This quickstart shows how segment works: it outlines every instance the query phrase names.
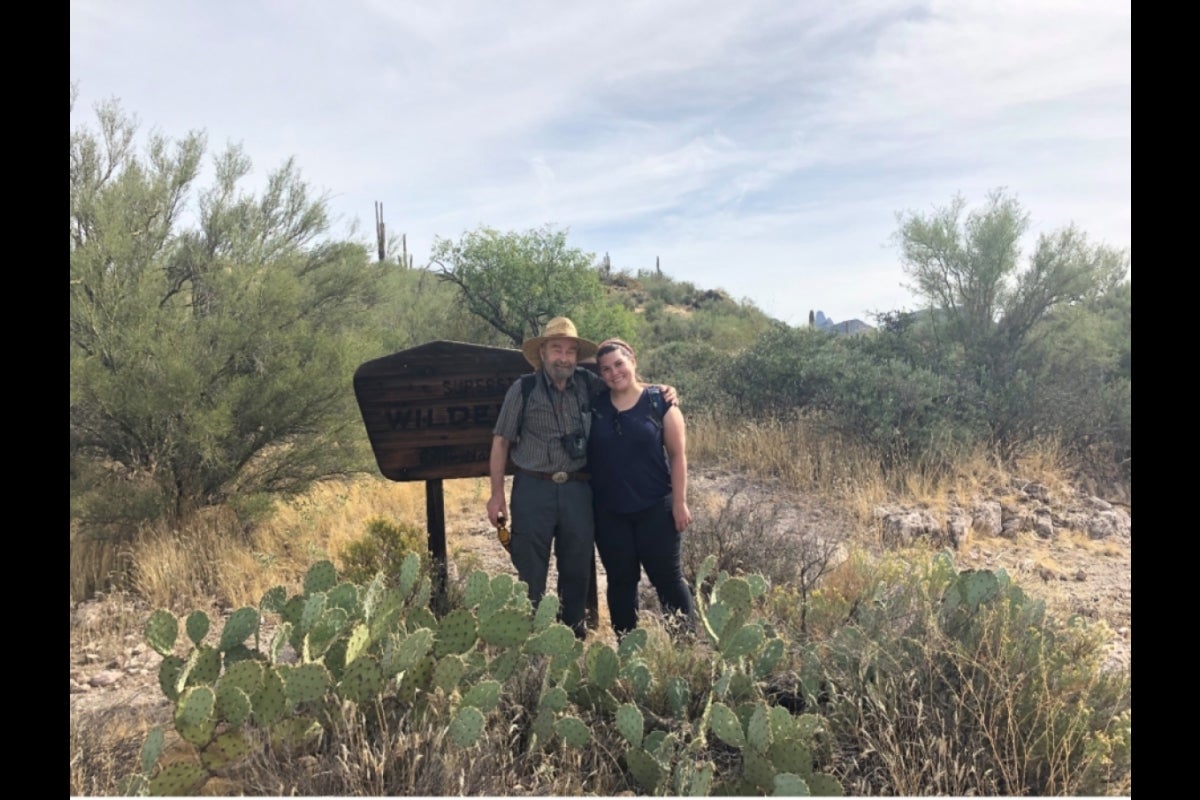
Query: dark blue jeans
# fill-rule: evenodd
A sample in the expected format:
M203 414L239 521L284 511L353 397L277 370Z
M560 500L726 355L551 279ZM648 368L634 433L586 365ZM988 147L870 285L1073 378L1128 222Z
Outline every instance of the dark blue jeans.
M643 567L655 590L665 615L683 614L691 625L694 621L693 599L683 575L681 564L681 534L675 530L671 495L649 508L632 514L619 514L596 510L595 535L596 546L607 574L607 597L612 625L617 634L621 635L636 627L638 610L638 585Z

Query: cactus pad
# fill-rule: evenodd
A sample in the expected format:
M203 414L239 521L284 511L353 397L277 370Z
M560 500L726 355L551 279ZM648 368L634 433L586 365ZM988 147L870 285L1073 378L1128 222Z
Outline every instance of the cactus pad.
M177 687L181 692L184 686L189 686L215 683L221 672L221 659L220 654L214 647L203 645L192 651L179 678L184 682L182 686L177 683Z
M739 749L745 747L746 741L744 732L741 723L734 712L722 702L714 702L711 707L709 723L714 734L726 744Z
M269 644L267 656L269 661L273 663L278 663L285 645L289 642L293 630L292 623L288 622L283 622L276 631Z
M305 576L303 584L305 594L323 593L328 591L336 585L337 575L335 566L329 560L322 560L312 565Z
M648 640L648 636L645 630L640 628L636 628L626 633L619 643L617 652L622 664L628 663L633 656L644 648Z
M259 603L259 608L261 612L269 612L281 615L287 600L286 589L282 586L275 586L268 590L262 597Z
M652 675L647 665L641 661L634 661L622 673L630 682L636 699L643 701L652 684Z
M456 712L450 724L448 732L452 740L460 747L469 747L476 743L483 730L485 719L483 714L478 708L471 706L462 706Z
M452 611L443 618L437 629L434 650L436 656L440 657L451 654L461 654L466 652L477 642L477 635L475 618L471 612L466 609L459 608Z
M201 762L209 770L213 771L221 769L244 759L251 751L251 746L242 731L228 731L215 737L213 741L204 748L201 754Z
M432 585L430 577L426 575L421 577L412 598L412 603L416 606L424 608L429 606L432 593Z
M362 610L364 619L370 622L375 616L386 593L386 582L382 573L378 572L365 588L361 596Z
M772 794L776 796L807 796L814 794L806 781L798 775L784 772L776 774L773 779L773 784Z
M310 715L298 715L281 720L270 728L270 741L274 747L285 750L294 750L305 747L315 741L320 735L323 727Z
M328 670L324 665L317 663L310 663L300 665L287 672L285 680L285 695L290 705L305 702L315 702L323 696L331 683L331 678Z
M430 684L435 664L433 656L425 656L419 660L411 667L405 671L399 682L397 693L401 700L412 703L415 699L418 691L427 689Z
M774 741L767 752L770 759L777 771L805 775L811 774L813 763L810 750L800 741L794 738Z
M556 734L568 744L577 748L585 747L590 738L590 731L584 722L575 716L565 716L556 721L554 727Z
M152 648L161 655L165 657L172 654L178 634L178 621L174 615L163 609L158 609L151 615L146 624L145 631L145 638Z
M690 688L686 680L678 676L671 678L666 687L668 703L673 714L677 717L684 717L690 701Z
M602 689L607 689L611 688L617 676L619 666L619 662L616 652L605 643L596 642L588 649L585 659L589 681Z
M307 597L300 595L295 595L289 599L284 605L280 613L282 620L294 626L299 626L302 622L303 611L307 603Z
M370 634L367 625L362 623L358 623L351 632L346 644L345 659L346 662L352 662L367 650L370 643Z
M712 795L712 789L715 772L715 765L709 761L686 766L681 772L684 779L679 793L689 796L698 796L707 797Z
M793 723L793 717L785 707L776 705L770 708L770 721L773 740L778 740L792 737L794 728Z
M347 666L339 685L339 694L344 698L349 699L361 704L381 694L384 682L382 671L377 661L368 655L359 658Z
M237 645L245 642L247 638L257 630L259 622L259 615L257 609L250 607L243 607L234 612L226 622L220 637L218 649L222 651L228 651Z
M530 634L530 622L527 616L514 609L502 609L480 622L478 634L488 644L503 647L515 647L529 640Z
M488 666L488 672L492 677L501 682L506 681L514 672L522 655L521 650L513 649L505 651L491 660Z
M399 671L407 670L417 663L428 654L433 645L434 639L434 632L427 628L421 628L408 635L400 644L397 650L395 658L395 668Z
M260 726L269 727L279 720L286 708L286 698L283 681L277 669L269 669L264 672L262 684L258 691L252 696L253 715L255 720Z
M296 626L298 632L305 634L312 629L325 612L327 597L323 592L316 592L310 594L304 599L301 614Z
M556 716L555 712L548 708L542 708L537 714L531 727L533 738L531 742L531 746L545 746L553 736L554 732L554 724Z
M406 630L413 631L424 628L432 631L436 631L438 624L437 617L426 607L422 606L420 607L412 608L409 612L406 619Z
M771 744L772 739L769 713L766 706L760 703L755 708L746 726L747 741L750 747L760 753L766 753Z
M193 796L197 794L196 790L202 782L207 778L208 774L199 764L184 762L177 762L167 766L149 782L148 793L153 796Z
M445 694L450 695L456 688L466 669L465 663L458 655L447 655L435 664L432 679L433 686L441 689Z
M481 570L476 570L469 575L465 585L464 604L467 608L474 608L482 603L487 597L490 592L490 581L487 574Z
M512 576L506 573L502 573L492 577L490 589L493 597L497 598L506 603L512 593L514 582Z
M720 642L723 655L730 660L753 654L761 645L765 635L760 624L746 624L737 629L727 625Z
M973 610L997 596L1000 586L999 581L994 573L990 571L984 570L961 573L958 580L961 586L965 602Z
M766 756L752 749L745 749L743 753L743 774L746 779L761 791L766 792L774 791L775 785L776 770Z
M352 615L359 611L358 602L358 590L354 583L342 582L328 592L328 606L340 608Z
M179 683L185 664L184 660L177 656L169 655L164 657L160 665L158 674L160 687L167 698L172 701L178 700L180 692Z
M785 648L783 640L777 637L769 640L762 652L755 661L754 670L755 677L762 679L768 677L781 661L785 653Z
M196 732L208 723L213 722L212 716L215 705L215 694L209 686L197 686L190 688L182 694L175 708L174 717L176 728L184 738L195 744L203 743L188 736L188 731Z
M618 708L616 716L616 723L618 730L630 745L634 748L640 748L643 740L644 730L644 718L640 709L632 703L625 703Z
M251 714L252 708L250 697L242 688L222 682L216 690L216 697L215 710L220 719L227 721L231 726L239 727L245 723Z
M204 611L197 610L190 613L185 621L185 628L188 636L194 645L198 646L202 643L210 628L210 621L208 616Z
M632 749L625 754L626 763L635 780L651 795L657 794L659 786L665 777L665 771L655 758L645 751L640 749Z
M703 593L703 585L713 573L716 568L717 560L715 555L711 554L706 557L697 571L695 578L695 595L699 598Z
M397 589L402 598L407 598L416 584L420 569L420 560L418 554L410 552L406 555L396 580Z
M568 698L566 690L559 686L547 688L540 697L538 703L538 710L549 710L555 712L561 711L565 708Z
M161 754L164 743L164 735L161 728L155 727L149 731L140 753L140 763L143 774L149 775Z
M497 680L484 680L471 687L463 696L461 705L475 707L486 713L495 707L499 701L501 685Z
M822 773L812 773L806 777L805 781L812 796L840 797L845 795L845 791L841 784L832 776Z
M560 623L554 623L542 632L528 639L525 645L527 652L537 654L552 655L571 652L576 641L573 631L568 627Z
M543 597L539 604L535 613L533 624L533 631L540 632L546 629L556 621L559 612L560 604L559 598L555 595L548 595Z

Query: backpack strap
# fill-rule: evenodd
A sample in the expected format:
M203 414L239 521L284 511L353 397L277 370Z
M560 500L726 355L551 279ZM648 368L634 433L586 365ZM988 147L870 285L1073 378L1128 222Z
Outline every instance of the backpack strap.
M647 385L647 393L649 402L654 413L652 418L660 429L663 427L663 419L667 410L662 394L658 385Z
M522 432L525 415L525 410L529 397L536 385L537 379L537 372L524 374L520 378L521 384L522 404L517 423L517 438L519 439Z

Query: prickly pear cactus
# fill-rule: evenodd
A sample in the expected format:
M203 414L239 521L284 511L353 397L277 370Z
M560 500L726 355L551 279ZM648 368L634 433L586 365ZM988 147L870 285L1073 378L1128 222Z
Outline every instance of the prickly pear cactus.
M257 609L249 607L244 607L234 612L226 622L219 640L218 649L223 652L228 651L237 645L243 644L250 635L256 632L259 624L259 615Z
M460 747L470 747L477 742L484 728L485 718L482 712L478 708L471 706L462 706L456 711L448 730L449 737Z
M581 748L587 744L590 738L590 731L582 720L574 716L564 716L555 721L554 728L556 734L572 747Z
M210 621L208 615L202 611L197 610L190 613L185 622L185 627L188 636L195 646L199 646L203 641L210 628Z
M145 631L146 640L156 652L163 656L168 656L172 654L178 634L178 621L174 615L163 609L157 609L150 617L146 624Z
M325 560L312 564L304 579L303 584L305 594L309 595L327 592L336 585L337 576L336 569L332 562Z

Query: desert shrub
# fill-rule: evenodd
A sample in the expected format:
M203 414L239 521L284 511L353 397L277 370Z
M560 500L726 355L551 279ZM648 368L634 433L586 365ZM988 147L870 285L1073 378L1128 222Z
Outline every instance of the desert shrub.
M923 569L889 570L890 578L866 587L846 611L843 598L835 599L848 620L821 643L822 681L829 695L829 724L841 742L843 783L852 794L1047 795L1129 793L1131 701L1129 675L1104 667L1104 628L1047 618L1042 604L1031 600L1002 572L956 572L947 553ZM816 606L829 602L820 592L809 599Z
M715 556L717 570L734 574L759 574L775 586L790 583L803 593L808 591L822 575L837 562L844 535L835 530L821 532L784 526L780 522L781 507L757 503L736 490L721 501L716 501L707 513L698 514L683 540L682 560L685 576L695 576L706 557Z
M367 583L377 572L382 572L387 576L396 576L408 553L416 553L420 558L423 572L428 570L430 558L427 545L427 533L409 522L394 522L378 517L367 520L365 536L348 543L341 554L342 572L347 580L357 583Z
M639 371L646 380L668 384L676 387L680 398L680 408L689 417L711 411L720 406L723 396L720 385L714 378L719 366L729 357L707 343L675 341L654 348L639 354Z

